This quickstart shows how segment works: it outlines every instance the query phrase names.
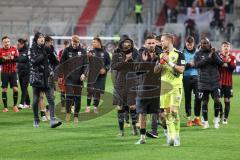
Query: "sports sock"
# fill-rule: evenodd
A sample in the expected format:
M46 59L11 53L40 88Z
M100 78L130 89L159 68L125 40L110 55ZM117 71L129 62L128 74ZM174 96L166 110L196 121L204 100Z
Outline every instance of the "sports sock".
M88 97L87 100L87 106L90 106L91 104L91 98Z
M224 119L227 119L230 111L230 102L225 102L224 116Z
M7 93L6 92L2 92L2 101L3 99L4 108L7 108Z
M176 132L174 123L174 119L171 113L167 113L166 118L166 122L167 126L168 134L171 139L174 139Z
M118 118L119 128L122 132L124 129L124 113L123 112L125 111L121 110L118 110Z

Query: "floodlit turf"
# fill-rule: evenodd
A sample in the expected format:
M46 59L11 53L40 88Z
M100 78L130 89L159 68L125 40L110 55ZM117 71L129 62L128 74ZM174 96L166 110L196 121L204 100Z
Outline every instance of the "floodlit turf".
M0 159L15 160L49 160L53 159L60 160L64 159L69 160L104 160L108 159L129 160L150 160L152 159L167 160L235 160L240 159L240 129L239 125L240 119L240 106L239 102L240 84L239 86L240 79L239 75L234 76L234 94L236 96L232 99L229 124L225 126L221 125L221 128L217 130L213 128L212 122L213 114L213 107L212 103L209 105L210 129L204 130L198 127L193 127L189 128L185 127L184 108L182 104L181 141L181 147L167 147L163 145L166 143L162 129L159 129L160 138L156 139L147 139L147 144L143 145L135 145L134 143L138 140L139 136L131 136L130 128L126 129L125 137L118 137L118 128L115 110L99 117L88 121L80 121L78 125L71 123L65 123L59 128L55 129L51 129L48 123L40 122L40 128L33 128L32 123L32 110L24 110L19 113L13 113L9 106L9 113L4 113L0 112ZM107 90L110 91L112 87L110 78L108 79ZM11 107L12 101L11 93L8 94L8 100ZM86 99L84 96L82 99L83 107L86 103ZM56 94L56 101L59 102L59 94ZM59 118L62 115L58 112ZM107 105L104 102L102 104ZM2 101L1 106L2 109Z

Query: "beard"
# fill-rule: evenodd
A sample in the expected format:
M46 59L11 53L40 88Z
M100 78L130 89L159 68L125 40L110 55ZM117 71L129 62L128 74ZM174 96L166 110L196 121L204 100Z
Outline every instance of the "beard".
M155 47L150 47L149 50L149 52L155 52Z

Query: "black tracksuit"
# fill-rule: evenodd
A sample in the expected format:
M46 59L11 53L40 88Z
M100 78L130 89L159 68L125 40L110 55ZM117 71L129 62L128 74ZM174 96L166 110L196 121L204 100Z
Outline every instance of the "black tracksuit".
M194 61L196 68L198 68L199 75L198 76L198 88L200 92L200 96L202 99L202 109L204 121L208 121L208 108L209 94L211 94L212 98L213 98L216 105L215 110L215 117L218 117L219 111L221 107L221 102L219 102L220 94L220 77L218 67L223 65L224 63L217 52L213 53L211 58L209 55L211 52L211 50L206 50L200 49L196 54Z
M90 106L91 100L92 96L93 97L94 103L92 104L96 107L98 107L100 99L100 94L102 94L104 93L106 81L107 73L110 68L110 64L111 60L109 55L104 49L100 48L96 48L96 49L89 51L93 54L92 56L88 58L89 62L88 73L88 90L87 88L88 93L87 98L88 96L87 102L87 106ZM99 72L101 68L103 68L107 71L106 72L104 75L100 75Z
M30 105L30 99L28 91L29 79L30 72L30 68L28 54L28 48L25 44L24 47L19 49L18 48L19 54L17 66L17 69L19 81L21 89L21 93L22 93L21 97L20 104L25 105L23 104Z
M81 105L81 92L82 94L83 81L80 80L80 76L83 74L86 75L87 70L87 66L86 66L88 62L87 58L86 51L79 46L78 48L74 49L71 44L71 46L67 47L63 52L62 57L60 63L64 66L60 66L63 68L63 72L65 80L66 96L66 111L67 113L71 113L71 107L74 101L75 110L73 115L77 118L80 111Z
M32 46L30 50L30 84L33 88L33 107L34 119L35 121L39 121L39 117L38 112L39 108L39 104L40 92L44 92L48 101L50 113L51 124L54 125L56 121L55 118L55 109L54 94L53 75L54 77L53 66L55 63L56 65L58 61L56 55L52 52L48 52L45 46L43 45L38 45L36 41L37 40L34 40Z

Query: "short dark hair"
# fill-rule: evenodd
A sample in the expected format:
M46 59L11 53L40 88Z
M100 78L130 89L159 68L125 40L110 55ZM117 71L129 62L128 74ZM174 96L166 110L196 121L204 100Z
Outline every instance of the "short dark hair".
M98 37L94 37L93 40L96 40L98 42L100 42L98 43L102 46L100 47L103 47L101 39Z
M5 37L2 37L2 41L5 39L11 39L7 36L3 36Z
M162 41L161 40L162 35L159 35L154 38L158 41Z
M26 44L27 42L27 40L25 39L19 38L21 39L16 40L21 44Z
M152 34L150 34L146 36L145 41L149 39L155 39L155 36Z
M226 41L222 42L221 46L222 45L227 44L225 45L230 45L230 42Z
M69 40L64 40L64 44L65 46L69 44L70 44Z
M194 37L190 36L188 36L185 41L185 42L190 43L194 43L195 42Z
M45 42L48 42L53 41L53 38L49 36L46 36L45 38Z
M172 43L174 43L174 38L173 34L168 33L164 33L163 35L162 33L162 37L166 37L166 38L171 40Z

